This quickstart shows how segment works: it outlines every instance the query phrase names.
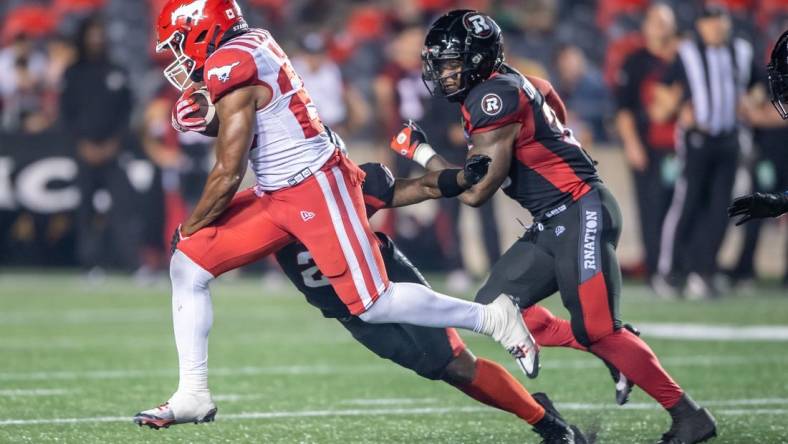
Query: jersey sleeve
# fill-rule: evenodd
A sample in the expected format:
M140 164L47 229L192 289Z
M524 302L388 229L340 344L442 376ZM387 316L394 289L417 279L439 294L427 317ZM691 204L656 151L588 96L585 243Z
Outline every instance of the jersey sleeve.
M566 124L567 120L567 115L566 108L562 100L549 81L538 77L530 76L525 76L537 89L544 97L546 102L554 111L557 117L561 123Z
M359 166L366 174L362 187L363 194L369 217L376 211L381 209L390 207L393 199L395 182L394 176L386 166L379 163L366 163Z
M482 83L474 88L465 100L462 109L464 117L468 125L468 131L469 135L493 130L519 120L519 115L525 103L525 99L520 88L504 79L493 78Z
M227 48L219 50L212 55L206 62L204 69L204 76L207 88L213 102L215 103L228 93L241 87L259 84L258 77L258 70L254 58L248 52L238 49Z

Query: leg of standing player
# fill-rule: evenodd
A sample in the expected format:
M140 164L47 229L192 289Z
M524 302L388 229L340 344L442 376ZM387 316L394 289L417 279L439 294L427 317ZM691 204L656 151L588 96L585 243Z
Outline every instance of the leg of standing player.
M200 230L190 237L180 241L172 257L170 267L172 290L173 325L179 360L179 387L168 402L159 407L139 413L133 419L140 425L147 425L157 428L179 423L211 421L216 411L208 386L208 338L213 319L212 306L209 285L214 278L227 271L252 262L273 252L292 241L292 237L273 224L265 212L264 206L267 196L259 197L250 189L237 194L227 209L215 224Z
M563 303L570 312L573 333L577 340L595 354L616 367L631 381L640 387L670 412L673 418L676 437L692 442L715 433L714 420L706 410L698 407L661 366L655 354L644 341L627 329L621 328L618 311L621 288L621 274L615 252L621 228L621 215L614 198L603 186L597 186L574 205L545 224L545 229L539 236L537 243L552 251L556 259L556 276ZM562 236L554 236L550 229L560 224L566 228Z

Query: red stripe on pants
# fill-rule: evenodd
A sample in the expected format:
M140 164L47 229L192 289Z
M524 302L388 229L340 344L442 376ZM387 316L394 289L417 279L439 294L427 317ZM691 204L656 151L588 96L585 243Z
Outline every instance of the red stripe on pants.
M337 184L337 180L333 173L333 168L325 171L335 202L340 211L342 222L351 245L353 252L360 267L366 288L372 300L376 301L377 292L371 272L370 268L378 264L368 264L364 255L360 242L365 242L369 243L369 239L359 238L354 230L349 217L350 212L357 213L353 207L347 208L343 201ZM377 244L372 244L368 248L378 248ZM346 188L350 186L347 180L344 180Z
M592 343L605 336L613 332L613 322L608 301L608 293L602 272L599 272L591 278L580 284L578 292L582 311L584 325L588 339Z

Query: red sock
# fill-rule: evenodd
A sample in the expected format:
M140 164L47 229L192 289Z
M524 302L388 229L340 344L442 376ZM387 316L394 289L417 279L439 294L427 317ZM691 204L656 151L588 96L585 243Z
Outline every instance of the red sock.
M657 357L646 343L642 339L623 328L611 334L605 336L590 346L591 351L617 368L629 379L667 409L674 406L684 393L678 385L662 367Z
M494 362L478 357L475 368L475 376L472 382L461 386L456 384L457 388L478 401L488 405L514 414L529 423L533 425L544 417L544 408L534 400L528 391L502 366Z
M556 347L568 347L583 351L587 349L575 340L569 321L555 316L546 308L538 305L534 305L522 311L523 318L526 325L535 338L536 342L539 346Z

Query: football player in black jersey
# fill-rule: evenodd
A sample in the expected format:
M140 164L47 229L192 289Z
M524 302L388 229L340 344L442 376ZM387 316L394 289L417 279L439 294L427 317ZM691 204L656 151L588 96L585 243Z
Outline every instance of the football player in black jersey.
M735 223L740 225L752 219L771 217L777 217L788 212L788 190L781 193L765 193L759 192L737 198L732 203L728 210L729 217L743 216ZM785 31L778 40L773 49L767 67L770 98L772 103L783 120L788 119L788 31Z
M486 155L492 158L488 173L476 186L460 195L460 200L471 206L482 205L500 188L534 216L534 223L525 235L512 246L492 268L489 279L477 295L476 302L488 303L502 293L513 295L522 307L529 307L558 291L570 314L573 336L592 352L613 365L667 409L672 419L671 427L660 439L660 443L694 443L704 441L716 435L716 422L707 409L699 407L663 369L654 353L644 341L622 326L618 310L621 287L621 272L615 253L621 229L621 214L615 199L599 178L594 163L565 126L563 105L547 81L522 75L504 63L503 45L500 28L489 16L472 10L455 10L439 18L429 29L422 52L424 82L431 93L460 104L469 148L468 156ZM415 127L408 127L392 139L391 148L433 171L451 166L426 143L426 136Z

